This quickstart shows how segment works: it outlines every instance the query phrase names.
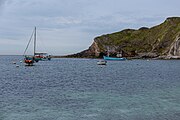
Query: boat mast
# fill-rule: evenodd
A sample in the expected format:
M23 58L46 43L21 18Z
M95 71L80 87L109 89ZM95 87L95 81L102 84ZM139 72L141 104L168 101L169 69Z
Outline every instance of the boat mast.
M34 55L35 57L36 45L36 28L35 26L34 37Z

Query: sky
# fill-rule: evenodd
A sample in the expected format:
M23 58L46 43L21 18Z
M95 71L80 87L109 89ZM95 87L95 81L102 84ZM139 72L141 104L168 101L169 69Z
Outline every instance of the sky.
M0 55L22 55L30 38L30 37L35 26L37 27L37 52L47 52L53 55L64 55L76 53L84 50L88 48L92 43L95 37L102 35L120 31L128 28L137 29L141 27L151 27L159 24L163 22L167 17L180 16L180 0L0 0ZM28 47L29 55L32 51L32 45Z

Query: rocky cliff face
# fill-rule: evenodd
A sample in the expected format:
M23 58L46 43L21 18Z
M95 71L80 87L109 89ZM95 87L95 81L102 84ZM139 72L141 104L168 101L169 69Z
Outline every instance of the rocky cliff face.
M176 37L176 38L170 47L170 49L168 53L167 58L180 58L180 32Z
M86 50L79 53L72 55L75 57L101 57L106 54L107 54L107 50L111 56L115 56L117 53L121 53L124 57L128 57L149 58L159 57L168 58L172 58L176 56L176 58L178 58L177 56L180 56L180 17L170 17L172 18L167 18L163 23L154 27L150 28L143 27L137 30L131 29L126 29L119 32L114 33L100 36L95 38L93 44Z

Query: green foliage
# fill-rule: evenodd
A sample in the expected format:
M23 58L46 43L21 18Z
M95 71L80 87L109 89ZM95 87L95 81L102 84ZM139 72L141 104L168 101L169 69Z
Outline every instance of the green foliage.
M98 45L99 47L102 51L106 51L106 47L103 46L114 46L121 47L124 51L128 53L129 52L136 51L137 53L144 52L156 52L160 54L162 54L171 44L174 40L178 33L179 35L180 31L180 17L173 17L171 18L167 18L165 22L157 26L151 28L147 28L143 27L138 30L128 29L118 32L101 36L96 38L96 42L98 42Z

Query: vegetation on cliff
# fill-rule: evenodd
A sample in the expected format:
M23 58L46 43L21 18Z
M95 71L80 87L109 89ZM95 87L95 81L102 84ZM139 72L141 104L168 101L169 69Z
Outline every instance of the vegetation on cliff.
M108 50L111 54L111 55L115 55L116 53L121 51L125 57L133 57L138 56L143 57L149 57L166 56L168 55L173 44L177 37L180 37L180 17L170 17L172 18L167 18L163 23L154 27L150 28L143 27L137 30L131 29L126 29L119 32L114 33L100 36L95 38L93 43L88 49L84 51L70 56L77 57L102 57L102 55L107 53Z

